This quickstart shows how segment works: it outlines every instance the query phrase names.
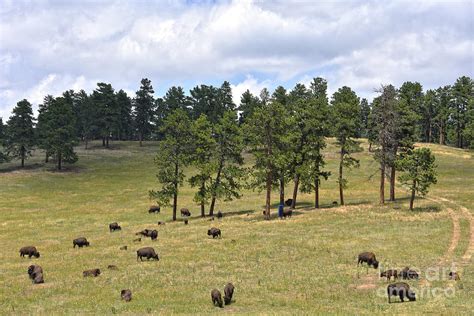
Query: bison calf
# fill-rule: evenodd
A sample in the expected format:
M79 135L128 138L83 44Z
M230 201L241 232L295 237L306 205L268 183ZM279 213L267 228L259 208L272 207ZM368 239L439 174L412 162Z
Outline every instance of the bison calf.
M33 256L37 258L41 257L40 256L40 253L37 251L36 247L32 246L25 246L27 247L22 247L19 252L20 252L20 257L24 257L26 254L30 258Z
M80 237L78 238L73 240L73 247L74 249L77 245L80 248L84 247L82 246L87 246L87 248L90 244L85 237Z
M126 301L127 302L131 301L132 297L132 293L131 290L127 289L125 289L121 291L121 296L122 300Z
M417 271L413 270L408 267L405 267L401 272L400 274L403 280L404 279L419 279L419 275Z
M158 260L159 260L158 254L156 254L155 250L151 247L143 247L145 248L140 248L137 252L137 262L140 257L141 262L142 260L143 262L143 257L146 257L147 259L148 260L152 258Z
M225 305L229 305L231 302L234 290L234 287L232 283L229 283L225 286L224 291L224 299Z
M150 205L149 212L150 213L160 213L160 206L152 205L151 207Z
M223 308L223 303L221 293L217 289L213 289L211 292L211 296L212 302L214 306L219 306L217 307Z
M394 280L398 278L398 275L397 270L390 269L380 273L380 277L386 277L388 282L389 280L390 282L392 275L394 278Z
M221 237L221 230L217 228L213 227L212 228L208 230L207 234L208 236L212 236L213 238L213 239L217 237Z
M121 226L118 226L120 225L116 222L109 224L109 228L110 232L116 231L117 230L121 230Z
M181 216L184 217L190 217L191 215L190 211L186 208L183 208L179 211L181 212Z
M403 301L404 303L404 298L406 297L411 301L416 301L416 296L414 292L412 291L407 283L399 282L400 283L389 284L387 288L388 302L391 303L391 296L399 296L402 303Z
M83 277L86 277L91 276L96 277L100 275L101 273L100 269L89 269L91 270L87 270L83 271Z
M363 252L358 255L358 265L363 263L366 262L368 266L373 266L375 270L376 269L378 268L379 263L376 259L375 254L372 252Z

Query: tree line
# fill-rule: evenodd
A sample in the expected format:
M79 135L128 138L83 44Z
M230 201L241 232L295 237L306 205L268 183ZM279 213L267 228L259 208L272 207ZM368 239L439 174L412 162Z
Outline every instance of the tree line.
M26 100L19 101L6 125L0 120L0 137L3 149L0 160L20 159L22 167L35 147L44 149L46 163L52 157L60 170L63 162L74 163L78 158L73 148L81 141L87 150L89 140L102 140L102 146L109 147L109 140L136 140L142 145L143 140L159 140L159 152L156 161L161 189L149 192L161 205L172 205L175 220L179 188L185 181L184 167L193 166L197 172L187 180L197 190L194 199L201 206L201 214L205 215L205 206L209 205L209 215L213 214L217 199L238 199L243 185L266 191L265 217L270 218L271 191L279 189L280 203L284 202L287 184L293 183L291 208L295 206L299 192L314 193L314 206L319 208L319 187L331 174L325 168L325 158L322 152L326 145L326 137L336 137L339 163L337 178L340 204L344 205L344 191L348 184L346 173L348 169L357 168L360 162L352 155L361 150L357 138L363 137L369 139L369 149L380 164L380 203L384 203L385 179L389 178L390 200L395 200L396 171L404 172L400 178L413 192L426 193L428 184L436 182L434 160L430 152L414 150L414 142L437 142L462 148L474 147L474 103L473 80L463 75L452 85L424 92L421 83L406 82L398 89L391 85L382 86L372 102L361 98L348 86L341 87L328 99L326 79L315 77L308 86L298 83L290 92L280 85L271 93L265 87L258 96L247 90L242 94L239 106L233 103L231 85L225 81L220 87L201 85L194 87L187 96L182 87L171 87L162 98L155 98L150 79L142 79L140 88L132 99L123 89L116 92L110 84L98 83L93 93L66 91L61 97L46 96L38 111L38 118L34 118L31 104ZM245 150L254 156L254 165L249 169L244 169L242 154Z

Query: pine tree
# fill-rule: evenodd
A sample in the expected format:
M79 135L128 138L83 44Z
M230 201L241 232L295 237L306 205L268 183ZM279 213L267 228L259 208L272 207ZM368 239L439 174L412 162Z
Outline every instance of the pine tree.
M120 114L119 115L117 130L116 134L118 139L123 140L127 140L132 139L133 135L133 130L132 107L132 102L130 98L125 91L119 90L116 95L117 108Z
M4 124L2 118L0 118L0 163L6 162L9 160L8 156L4 153L3 152L3 147L5 135L6 126Z
M357 96L349 87L345 86L334 93L331 102L332 119L333 127L333 132L337 140L337 143L340 148L340 156L338 180L340 197L340 204L344 206L344 198L343 191L347 186L348 181L344 178L343 173L344 167L346 168L359 167L359 161L350 155L360 150L359 143L352 138L356 136L359 122L360 112L359 98Z
M160 190L156 191L150 191L150 197L155 198L161 206L165 206L170 205L170 199L173 198L172 207L173 205L173 220L176 220L177 209L179 189L183 184L185 176L183 169L191 163L191 155L193 147L193 143L192 134L190 128L192 124L188 114L182 109L177 109L166 118L161 126L160 131L165 137L159 143L159 147L155 162L158 168L158 172L157 177L162 186Z
M32 111L32 105L25 99L17 103L17 106L13 109L12 114L13 114L7 122L8 127L6 132L5 141L6 154L10 157L20 159L21 161L21 167L24 167L25 160L31 155L31 151L36 143L34 129L33 130L34 119Z
M416 193L421 194L419 195L424 196L428 193L429 185L437 183L436 172L435 158L430 149L426 148L420 148L404 153L401 158L397 163L399 169L403 171L402 175L399 176L399 180L402 184L407 185L411 192L410 205L410 210L413 210L413 205Z
M239 117L239 123L242 124L252 115L256 108L258 108L261 104L261 103L258 97L254 96L249 90L247 90L242 94L240 104L238 108L239 112L240 112Z
M134 113L133 111L135 126L137 130L140 146L142 146L142 142L145 138L149 136L153 128L151 123L154 119L154 106L155 102L153 97L154 91L150 80L146 78L141 80L141 85L140 89L136 92L136 96L133 103L134 107Z
M102 83L102 82L97 84L98 88L92 92L92 101L94 105L95 122L94 125L97 126L99 135L102 137L102 142L104 147L109 147L109 141L110 137L117 129L120 113L117 107L116 96L114 90L110 84Z
M452 128L453 128L455 143L458 148L464 148L465 144L465 140L463 137L463 132L466 126L466 116L470 99L474 97L474 92L473 81L467 75L462 77L458 78L452 88L452 99L451 122Z
M371 108L367 100L368 99L362 98L360 104L361 109L360 124L361 122L360 128L358 134L358 136L364 138L368 138L369 132L369 117L371 112Z

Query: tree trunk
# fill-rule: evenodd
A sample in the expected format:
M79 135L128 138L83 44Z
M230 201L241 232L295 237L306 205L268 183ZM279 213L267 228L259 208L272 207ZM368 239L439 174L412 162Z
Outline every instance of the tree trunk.
M395 166L391 166L390 186L390 201L395 201L395 184L396 174L396 170Z
M431 143L432 141L432 133L431 120L429 121L428 130L428 143Z
M372 152L372 144L373 143L369 142L369 146L368 151L371 152Z
M224 164L224 160L225 159L221 158L218 169L215 181L214 182L214 189L213 189L211 194L212 194L211 202L209 212L209 216L213 216L216 200L216 190L220 184L221 175Z
M439 134L440 132L439 140L439 144L441 145L445 145L444 127L444 125L442 122L440 125L440 129Z
M299 182L299 176L297 173L294 178L294 188L293 192L291 208L295 210L297 197L298 192Z
M415 197L415 188L414 190L415 185L415 181L413 181L413 188L411 193L410 204L410 210L413 210L413 206Z
M49 154L46 150L45 157L45 163L48 163L49 161Z
M384 204L384 200L385 200L384 196L384 192L385 188L384 189L385 179L385 164L382 162L381 161L380 168L380 179L379 198L379 204L382 205Z
M205 217L205 207L204 202L201 202L201 206L200 204L201 208L201 217Z
M340 201L340 205L344 205L343 186L343 162L344 152L342 148L341 149L340 156L339 175L339 187Z
M139 134L139 146L142 147L143 136L141 132Z
M315 208L319 208L319 178L318 176L315 180L314 184L315 188Z
M272 180L272 176L271 171L267 171L266 188L266 196L265 215L265 219L268 220L270 219L270 210L271 200Z
M85 138L85 148L87 151L88 147L88 140L89 139Z
M60 170L62 169L62 155L60 151L58 154L58 166L57 164L58 170Z
M106 136L106 148L109 148L109 136Z
M102 146L105 147L106 146L105 141L105 137L102 137Z
M177 209L178 191L178 180L179 170L177 162L175 165L175 181L174 185L173 204L173 221L176 221L177 217Z
M284 176L283 173L280 177L280 205L284 205L285 199L285 185Z
M24 168L25 154L25 149L23 145L21 148L21 167Z

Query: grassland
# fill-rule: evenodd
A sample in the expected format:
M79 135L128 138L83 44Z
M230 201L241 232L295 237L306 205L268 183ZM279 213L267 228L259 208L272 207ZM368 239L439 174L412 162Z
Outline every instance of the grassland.
M187 227L180 221L171 223L171 210L165 207L160 214L148 214L148 189L157 188L153 159L157 154L156 144L147 142L143 148L132 142L113 142L111 150L104 150L97 144L90 150L78 149L80 161L63 172L56 172L53 165L43 165L41 151L34 154L24 170L17 169L15 162L0 165L0 314L112 314L116 313L187 314L237 313L254 314L313 314L318 313L347 314L470 313L473 309L474 274L472 260L472 211L474 207L474 160L471 152L429 144L437 158L439 177L428 198L415 200L416 211L408 211L408 194L400 187L397 192L397 201L381 207L377 204L377 165L366 149L357 155L361 160L361 168L348 172L349 187L346 191L346 207L332 207L338 193L334 176L321 186L322 209L311 209L312 195L300 195L296 216L286 220L263 221L261 213L264 201L264 193L245 191L241 200L217 204L226 216L219 222L198 218L198 207L192 202L193 190L188 185L182 188L178 207L189 207L194 216ZM384 268L409 265L421 269L450 267L453 260L461 273L461 282L425 279L408 282L419 291L417 303L388 304L384 292L387 282L378 278L378 270L356 267L356 255L363 250L375 251ZM235 303L221 310L211 305L210 290L216 287L222 289L229 280L236 286ZM143 246L153 246L160 255L160 262L137 262L135 250ZM32 285L25 270L33 261L45 269L45 284ZM158 242L145 240L138 244L133 243L134 233L145 228L156 228L159 232ZM36 245L41 253L40 259L19 258L18 249L26 245ZM331 143L327 149L328 169L335 174L337 166L336 147ZM91 243L90 248L72 249L72 239L84 235ZM206 232L210 226L218 226L224 234L221 240L207 238ZM103 272L99 278L82 278L82 270L99 267ZM131 288L134 299L129 303L121 302L119 293L122 288ZM454 295L428 295L427 291L434 288L455 290ZM123 228L121 232L109 233L107 224L117 220ZM119 271L107 271L108 264L118 265ZM118 250L121 245L128 245L128 251ZM159 220L168 222L165 226L157 226Z

